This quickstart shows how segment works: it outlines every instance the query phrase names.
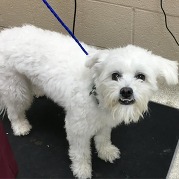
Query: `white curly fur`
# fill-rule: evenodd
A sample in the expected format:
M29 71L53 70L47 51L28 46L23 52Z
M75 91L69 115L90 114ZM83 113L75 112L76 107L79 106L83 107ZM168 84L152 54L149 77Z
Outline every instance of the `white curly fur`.
M139 47L131 45L121 48L106 50L99 50L93 47L83 44L90 55L86 56L79 48L72 38L61 34L45 30L29 25L4 30L0 34L0 107L7 110L8 117L11 122L12 128L15 135L25 135L30 132L31 126L25 116L25 111L29 109L33 99L33 95L39 96L44 94L66 110L65 126L69 143L69 155L72 162L71 168L74 175L79 178L91 178L91 162L90 139L94 136L97 151L100 158L106 161L112 162L120 157L120 151L111 142L110 136L112 128L123 122L127 124L131 122L137 122L142 115L147 109L147 105L151 96L157 89L157 79L162 76L168 84L178 84L178 78L177 63L152 54L152 53ZM120 91L122 87L129 87L133 89L134 104L126 105L119 103ZM100 104L97 104L95 97L89 94L94 84L96 85L97 98ZM117 80L112 80L111 75L115 72L120 73L121 77ZM141 73L145 75L145 80L135 78L137 73Z

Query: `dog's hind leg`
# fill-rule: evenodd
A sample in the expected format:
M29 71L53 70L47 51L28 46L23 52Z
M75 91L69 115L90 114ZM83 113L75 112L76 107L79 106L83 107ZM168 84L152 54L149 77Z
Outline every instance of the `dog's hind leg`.
M21 135L25 135L29 133L31 129L31 126L26 118L25 113L25 112L30 106L32 102L33 98L31 90L31 86L27 79L23 76L22 75L11 72L7 74L9 75L4 77L6 80L2 80L2 77L0 80L0 85L1 83L0 90L3 102L7 111L8 117L11 123L11 126L15 135L19 136ZM3 85L2 82L3 81Z
M25 113L26 108L22 105L25 103L21 103L20 105L20 101L16 101L12 106L12 104L8 104L7 109L8 117L11 123L11 126L13 130L14 135L18 136L22 135L26 135L29 134L29 133L31 129L32 128L30 124L26 118Z

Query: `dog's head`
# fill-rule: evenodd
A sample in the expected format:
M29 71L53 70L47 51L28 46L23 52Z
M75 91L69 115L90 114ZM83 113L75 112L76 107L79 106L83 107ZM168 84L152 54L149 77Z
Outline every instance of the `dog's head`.
M162 77L169 85L178 84L178 66L177 62L168 60L161 57L157 56L146 50L132 45L128 45L127 47L109 50L100 50L94 56L89 56L87 61L86 66L91 69L92 74L94 82L96 86L97 97L99 101L99 105L104 108L109 109L112 113L115 120L117 118L126 123L134 122L138 120L148 108L148 103L153 93L158 89L157 85L157 81Z

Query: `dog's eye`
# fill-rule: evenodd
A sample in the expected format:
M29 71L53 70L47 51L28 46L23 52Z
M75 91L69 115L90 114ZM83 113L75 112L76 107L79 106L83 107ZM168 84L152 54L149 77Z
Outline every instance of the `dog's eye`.
M118 80L121 76L121 74L116 72L117 73L113 73L112 76L112 80L118 81Z
M141 73L138 74L134 77L138 79L139 79L143 81L145 81L145 75Z

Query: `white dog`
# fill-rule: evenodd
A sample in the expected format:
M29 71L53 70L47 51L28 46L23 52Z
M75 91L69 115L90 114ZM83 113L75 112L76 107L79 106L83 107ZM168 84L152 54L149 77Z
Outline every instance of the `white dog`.
M90 140L94 135L95 144L99 157L106 161L112 162L120 157L120 151L111 142L111 129L121 123L137 122L147 109L148 102L151 96L157 89L157 79L162 76L169 85L178 84L178 71L177 62L171 61L155 55L148 51L132 45L122 48L106 50L99 50L84 44L83 45L90 55L86 56L80 49L73 39L67 36L58 33L40 29L30 25L5 30L0 33L0 105L2 110L7 110L8 117L11 123L14 134L18 136L28 134L31 129L31 126L25 116L25 111L29 109L33 99L33 95L44 95L44 94L66 110L65 126L69 143L69 155L72 162L71 168L74 175L79 178L91 178L91 163Z

